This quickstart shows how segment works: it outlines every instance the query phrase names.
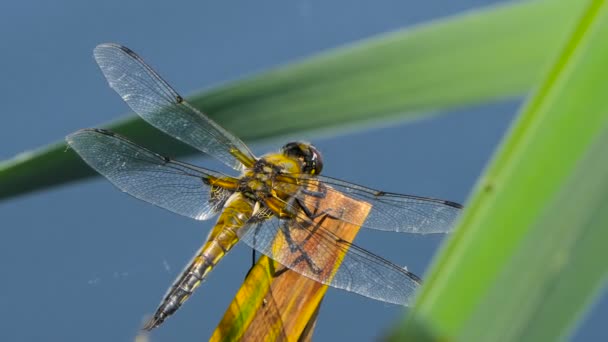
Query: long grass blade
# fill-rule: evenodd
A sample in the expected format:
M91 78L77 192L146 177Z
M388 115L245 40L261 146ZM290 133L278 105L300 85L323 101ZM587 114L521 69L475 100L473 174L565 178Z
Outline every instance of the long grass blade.
M473 11L373 38L239 81L220 86L191 96L189 100L223 126L248 143L311 130L322 131L341 129L346 127L375 125L388 120L417 118L451 108L471 105L524 94L535 85L545 67L546 62L564 38L580 2L535 1L515 3ZM0 200L95 175L72 151L66 151L65 143L59 142L0 163ZM177 156L190 154L194 151L152 128L133 115L105 126L161 153ZM152 62L154 56L144 56Z

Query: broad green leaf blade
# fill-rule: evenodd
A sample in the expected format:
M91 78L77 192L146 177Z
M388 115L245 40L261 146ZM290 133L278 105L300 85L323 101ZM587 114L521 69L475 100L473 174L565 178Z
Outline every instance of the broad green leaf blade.
M527 104L488 170L481 179L456 232L438 259L412 313L413 318L400 329L401 337L420 332L419 322L428 330L428 336L468 341L549 340L564 336L575 322L606 276L607 267L596 260L607 260L608 252L596 243L606 239L605 199L608 194L605 158L597 145L606 146L608 128L608 77L608 44L605 38L608 34L608 4L602 1L588 1L559 56L541 86ZM580 265L595 260L593 264Z
M605 261L608 255L605 244L608 240L608 164L606 149L608 145L608 126L605 130L569 178L551 203L543 210L538 221L534 223L488 293L483 298L483 302L467 322L461 335L463 341L481 340L488 341L553 341L564 338L604 284L608 274L608 265ZM484 329L479 328L480 319L485 321ZM494 316L492 320L483 319L489 315ZM501 314L496 317L497 308Z
M475 11L374 38L240 81L221 86L188 98L196 107L202 109L221 125L247 142L292 134L308 130L327 130L341 127L374 123L392 118L414 118L433 111L474 104L522 94L534 86L546 62L565 35L580 2L539 1L517 3ZM0 199L94 175L62 142L0 164ZM134 116L106 126L150 148L175 156L190 154L192 150L173 141ZM154 56L143 56L153 63Z
M608 241L608 180L608 155L605 150L608 145L608 132L604 132L594 145L592 150L579 167L552 207L547 211L565 210L564 215L548 217L536 226L555 224L556 234L569 234L559 241L562 245L551 246L552 239L543 236L543 250L548 256L541 259L553 261L548 265L537 265L540 275L544 271L550 273L546 280L539 284L540 290L534 302L534 311L527 312L529 319L527 321L520 320L519 331L514 330L522 340L535 341L547 341L562 338L575 326L577 318L581 317L605 285L608 278L608 263L606 263L606 241ZM590 203L590 207L582 208L572 203ZM532 236L527 242L526 248L533 248L531 241L536 238ZM534 322L535 326L525 326L529 322ZM528 250L522 250L520 254L525 255ZM514 269L510 265L509 272Z

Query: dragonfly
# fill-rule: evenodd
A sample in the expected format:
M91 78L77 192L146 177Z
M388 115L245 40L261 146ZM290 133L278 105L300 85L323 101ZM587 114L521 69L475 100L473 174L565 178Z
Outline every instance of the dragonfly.
M380 191L322 175L323 159L319 150L311 144L299 141L286 143L279 151L256 157L246 144L190 104L133 51L119 44L105 43L94 48L94 57L109 84L140 117L161 131L215 158L235 171L234 176L179 161L154 152L110 131L102 129L83 129L66 136L67 144L90 166L121 190L141 200L196 220L205 220L219 216L206 241L170 287L153 316L144 326L145 331L156 328L180 308L226 253L239 241L290 269L317 282L385 302L409 306L421 279L410 271L342 239L328 229L328 221L356 223L358 214L350 207L321 207L322 200L333 194L344 194L350 198L368 203L371 207L362 227L385 231L425 234L449 232L462 207L459 203L446 200ZM330 272L322 268L323 260L337 255L342 255L340 267ZM275 241L279 238L287 245L278 248ZM313 244L314 251L304 247Z

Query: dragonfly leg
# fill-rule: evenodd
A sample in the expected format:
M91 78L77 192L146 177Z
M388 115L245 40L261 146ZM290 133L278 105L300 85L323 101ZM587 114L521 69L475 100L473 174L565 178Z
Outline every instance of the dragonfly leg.
M324 191L316 191L303 188L299 190L304 194L308 196L310 196L322 199L326 197L326 192Z
M256 250L252 248L252 262L251 266L247 272L245 278L247 278L255 266L256 262ZM260 226L255 226L254 229L255 229L253 237L254 241L254 246L256 243L256 238L259 231Z
M285 267L284 265L282 269L277 269L274 273L275 276L279 276L290 269L294 269L296 266L302 262L306 262L306 263L313 273L318 275L322 273L322 269L316 266L309 256L304 252L302 252L302 254L295 259L292 263L290 267Z
M309 196L316 197L322 199L326 197L327 191L326 192L326 187L323 183L319 183L318 186L319 190L317 191L308 189L304 187L303 187L299 190L304 194Z
M246 279L254 268L256 261L256 250L252 248L252 263L250 267L245 276Z
M342 212L344 209L342 208L339 215L333 214L331 213L337 211L330 207L320 212L317 212L318 208L318 205L315 205L315 211L311 212L309 208L299 199L295 199L298 205L306 215L309 219L313 220L321 216L326 215L330 218L334 219L338 219L342 217ZM319 199L323 199L326 197L327 193L325 185L319 184L320 191L316 191L304 188L299 190L305 195Z
M251 267L252 269L255 265L256 261L256 250L254 249L252 249L252 263Z
M310 269L316 274L320 274L322 271L314 262L307 252L304 250L303 245L310 239L311 235L309 235L303 242L296 243L291 235L290 229L287 224L281 224L280 228L290 249L292 253L299 252L300 254L292 263L291 268L295 268L295 266L302 262L306 262ZM319 224L316 224L312 231L314 231L318 228Z
M308 208L298 199L295 200L298 205L309 219L314 220L320 217L322 218L315 224L313 228L305 239L300 244L306 244L323 224L326 219L339 219L339 217L334 215L330 213L331 209L318 212L316 207L314 212L311 212L309 208Z
M294 268L302 262L305 262L313 273L318 274L322 272L321 268L317 266L313 260L303 247L316 233L318 229L322 226L326 219L340 219L331 213L332 209L320 211L319 212L317 206L312 212L299 198L294 200L308 219L313 220L320 218L309 231L305 238L297 242L293 239L290 228L289 223L286 222L280 225L280 229L283 234L291 252L294 253L299 252L300 254L291 264L290 268ZM324 197L326 193L322 192L310 192L317 196ZM276 271L278 275L282 274L286 269ZM310 190L306 190L308 194Z
M293 262L292 264L292 268L294 268L299 264L302 262L305 262L313 273L319 275L317 274L321 274L323 270L314 264L314 263L307 253L303 252L302 253L302 254L297 257Z

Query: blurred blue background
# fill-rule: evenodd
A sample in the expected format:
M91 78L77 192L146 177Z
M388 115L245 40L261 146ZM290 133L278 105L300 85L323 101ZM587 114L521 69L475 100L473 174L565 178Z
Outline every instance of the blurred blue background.
M96 2L24 0L0 3L0 36L2 44L0 71L1 116L0 137L0 160L59 139L80 128L98 126L128 112L127 106L107 85L91 56L93 47L102 42L118 42L133 48L183 94L277 66L343 44L495 2L479 0L422 2L418 1L331 2L304 0L225 3L195 1L185 2L120 1L110 0ZM101 178L91 182L75 184L0 202L0 262L3 280L0 284L0 341L132 341L146 316L152 313L171 282L201 244L213 222L194 222L126 196ZM325 155L325 174L386 190L437 197L464 202L522 101L515 100L456 111L442 117L332 137L307 136ZM238 244L185 306L149 337L154 341L206 340L211 334L250 267L250 249ZM379 337L404 314L402 308L331 289L324 300L315 334L316 340L371 340ZM358 244L422 275L443 238L364 232L357 239ZM602 317L608 313L608 301L597 304L573 336L576 341L608 340ZM283 140L251 146L259 154L278 148Z

